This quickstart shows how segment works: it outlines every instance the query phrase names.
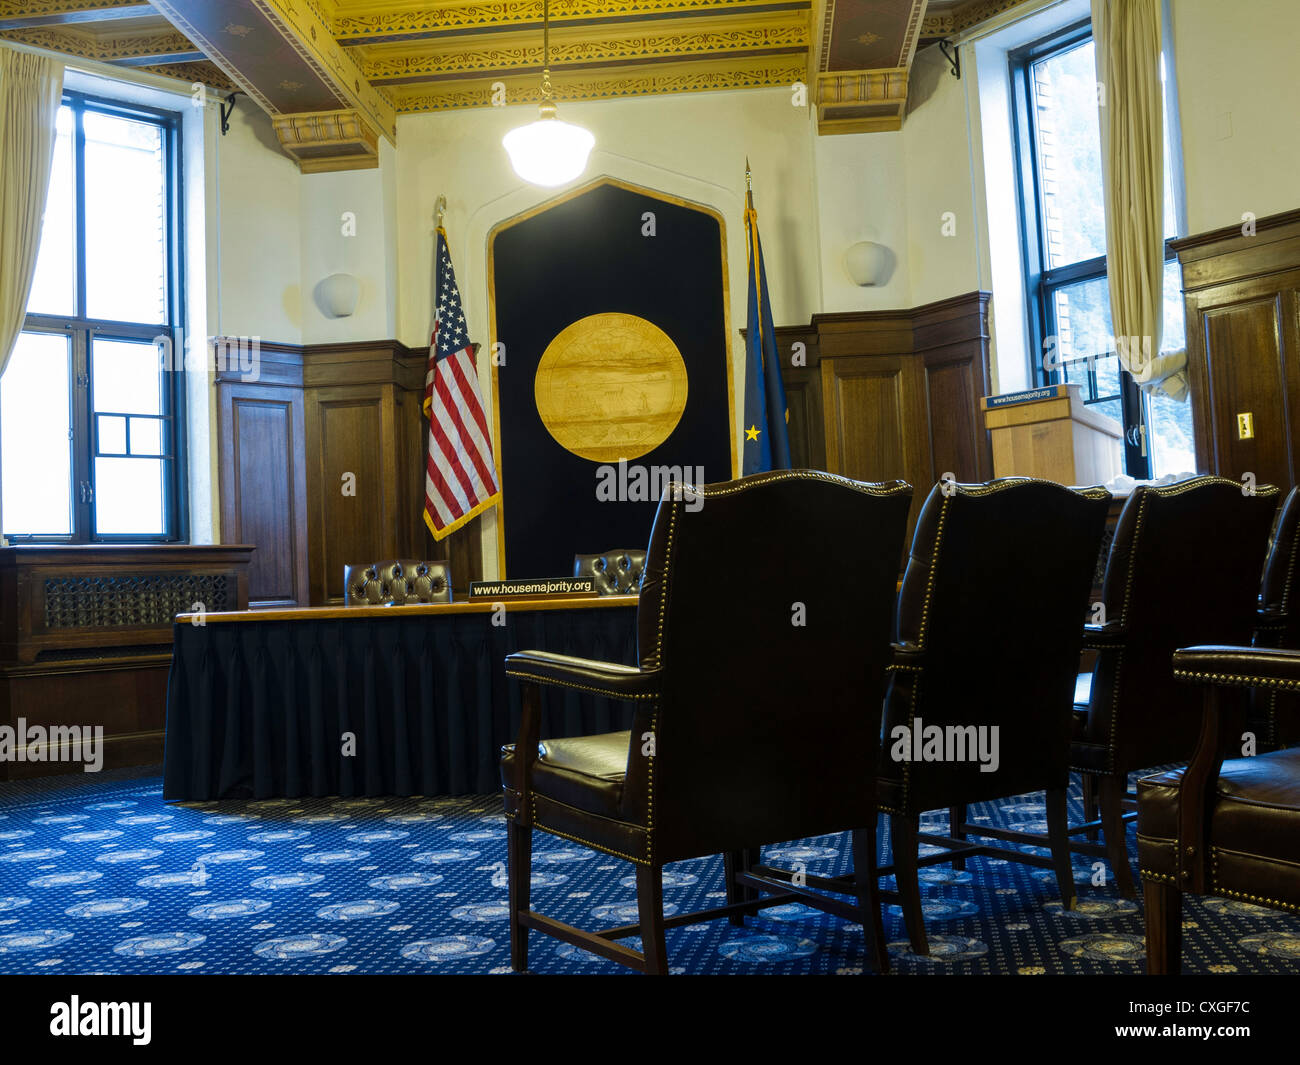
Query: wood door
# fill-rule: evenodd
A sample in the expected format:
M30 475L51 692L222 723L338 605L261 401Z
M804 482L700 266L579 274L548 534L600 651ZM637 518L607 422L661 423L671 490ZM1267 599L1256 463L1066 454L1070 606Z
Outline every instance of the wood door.
M1237 480L1247 473L1253 474L1257 482L1289 486L1295 482L1293 425L1288 404L1288 367L1282 339L1281 321L1283 308L1281 294L1275 293L1263 299L1248 299L1205 310L1204 329L1211 415L1209 425L1217 470Z
M309 599L307 547L306 461L304 411L300 390L251 384L221 384L219 388L218 448L222 539L227 542L252 544L256 547L249 570L249 603L253 608L307 606Z

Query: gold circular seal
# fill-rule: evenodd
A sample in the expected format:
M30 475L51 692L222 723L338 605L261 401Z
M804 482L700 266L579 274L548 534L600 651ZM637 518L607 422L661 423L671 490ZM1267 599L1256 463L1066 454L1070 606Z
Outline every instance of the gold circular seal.
M602 463L638 458L663 443L675 429L686 405L688 386L686 367L678 349L663 331L645 319L622 313L600 313L578 320L561 331L545 349L535 376L535 402L543 424L558 444L579 457Z

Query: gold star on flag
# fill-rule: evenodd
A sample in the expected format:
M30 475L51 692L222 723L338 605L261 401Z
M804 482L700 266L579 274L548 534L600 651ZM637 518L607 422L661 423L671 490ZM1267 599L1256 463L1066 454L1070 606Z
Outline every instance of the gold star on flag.
M746 430L746 436L747 440L757 441L760 431L756 426L752 426Z

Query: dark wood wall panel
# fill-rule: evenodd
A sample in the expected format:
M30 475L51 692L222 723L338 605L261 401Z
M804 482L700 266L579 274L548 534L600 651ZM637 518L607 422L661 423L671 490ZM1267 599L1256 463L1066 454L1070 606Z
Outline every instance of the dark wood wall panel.
M949 472L958 482L977 482L989 478L985 463L984 430L979 419L979 403L987 391L976 392L968 359L953 362L927 361L923 368L926 406L930 412L939 412L940 416L930 420L930 476L936 481Z
M880 481L898 478L906 479L917 472L915 461L908 455L907 438L912 423L906 412L913 404L907 369L901 360L864 357L846 357L826 360L822 363L823 379L823 396L827 399L826 446L835 471L859 480Z
M1235 226L1173 242L1182 268L1188 347L1188 376L1199 470L1237 479L1250 472L1258 483L1275 483L1285 490L1295 485L1300 474L1300 214L1300 210L1256 220L1253 235ZM1238 414L1250 413L1255 436L1242 440L1238 431Z
M394 537L398 521L391 493L396 486L386 482L384 471L382 398L349 389L318 389L315 401L309 405L308 435L316 444L313 475L309 480L312 520L310 545L312 603L342 601L344 566L400 556ZM350 476L355 494L344 495L345 478Z
M481 524L477 518L438 544L423 522L424 470L427 426L422 407L427 349L410 349L394 341L302 346L262 343L261 374L256 382L243 382L238 374L218 374L218 451L223 539L239 538L255 545L252 607L292 607L342 602L344 565L398 557L450 561L454 586L462 595L482 573ZM356 495L343 495L343 473L356 475Z
M103 727L105 767L148 764L162 760L166 687L170 665L175 613L189 612L197 601L211 611L244 610L248 604L251 545L30 545L0 549L0 726L13 727L21 717L31 726ZM0 760L0 779L82 771L81 762Z
M805 343L808 366L804 369L782 364L790 415L792 462L871 481L901 478L915 486L912 523L932 485L946 472L963 481L984 481L992 475L991 451L978 404L991 391L988 357L987 293L978 292L909 310L815 315L810 326L778 329L778 346L784 352L796 339Z
M788 427L792 468L825 469L825 439L822 416L821 376L815 331L808 327L776 329L777 349L781 356L783 365L783 378L789 414Z
M1286 377L1281 338L1281 296L1276 294L1267 299L1208 309L1203 315L1211 416L1209 426L1217 467L1237 477L1247 471L1254 473L1258 483L1291 484L1296 480L1292 460L1294 446L1286 400ZM1237 413L1249 413L1253 421L1254 437L1240 439L1237 423Z
M308 593L305 541L305 438L302 394L292 389L251 384L231 384L219 389L219 450L228 460L220 463L221 523L223 539L257 545L250 569L250 603L255 607L306 605Z

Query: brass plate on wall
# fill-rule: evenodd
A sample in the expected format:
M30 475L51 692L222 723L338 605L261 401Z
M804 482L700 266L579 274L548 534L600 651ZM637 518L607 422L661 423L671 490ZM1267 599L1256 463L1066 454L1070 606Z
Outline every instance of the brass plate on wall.
M602 313L583 318L566 327L548 345L540 361L533 385L537 409L545 428L559 445L581 458L604 463L635 459L661 445L675 429L687 404L688 380L684 360L674 343L661 329L641 317L620 313Z

